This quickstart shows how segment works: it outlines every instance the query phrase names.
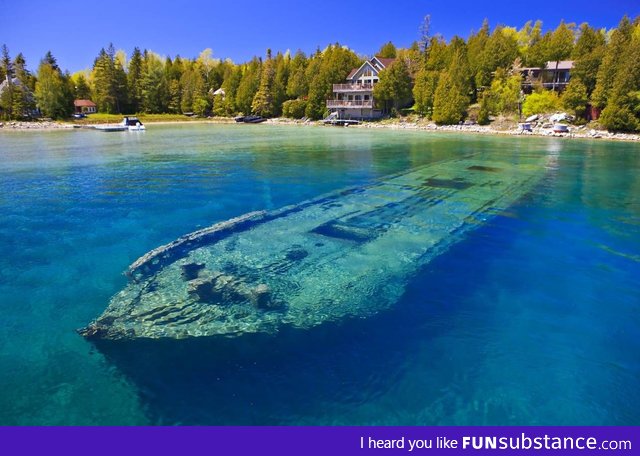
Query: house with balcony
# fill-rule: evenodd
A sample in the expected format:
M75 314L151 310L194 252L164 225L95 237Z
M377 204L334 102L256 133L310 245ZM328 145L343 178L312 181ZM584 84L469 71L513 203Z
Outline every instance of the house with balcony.
M389 58L384 58L374 57L366 61L358 68L353 69L347 77L345 83L337 84L333 84L333 99L327 101L326 106L331 113L339 119L350 119L359 120L380 118L383 114L380 109L376 109L373 96L373 90L375 85L379 80L379 73L391 64L395 59Z
M571 71L573 68L573 61L548 61L544 67L521 68L520 70L523 77L522 88L523 92L527 94L531 93L536 85L541 85L546 89L552 89L560 92L564 90L569 82L571 75Z

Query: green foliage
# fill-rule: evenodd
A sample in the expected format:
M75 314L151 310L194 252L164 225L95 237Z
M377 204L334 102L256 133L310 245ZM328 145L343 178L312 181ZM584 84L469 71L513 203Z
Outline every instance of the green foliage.
M507 32L504 27L497 27L491 35L486 40L486 42L479 55L473 58L475 70L475 83L478 88L483 87L489 87L491 83L493 73L499 68L510 68L515 60L518 56L519 50L517 38L515 34Z
M509 114L518 112L518 106L521 95L521 85L522 79L520 74L510 75L504 70L500 68L496 71L495 77L491 84L489 92L485 93L487 106L491 113Z
M235 99L236 110L245 114L251 113L253 100L258 90L260 84L261 62L255 57L251 62L245 65L243 71L243 75L237 90L236 101Z
M464 52L458 51L453 57L451 64L446 72L441 75L437 86L434 98L433 119L437 124L457 124L465 118L470 101L469 92L470 94L469 66Z
M308 101L305 113L306 116L312 119L320 119L326 114L326 100L331 98L332 94L332 84L344 82L351 69L359 66L362 63L355 53L349 49L338 44L327 47L323 52L316 53L312 59L312 61L307 68L307 76L309 83Z
M390 41L389 41L382 46L376 55L377 56L381 58L396 58L397 56L397 49L394 44Z
M626 15L621 21L617 28L612 32L610 41L606 48L602 63L598 70L595 88L591 97L592 103L596 106L602 108L606 106L613 87L613 83L616 78L623 57L628 54L627 48L631 40L633 30L633 26Z
M299 119L304 117L307 103L305 100L299 99L294 100L289 100L283 103L282 107L283 115L288 118Z
M479 109L477 121L479 125L488 125L490 122L490 115L491 111L490 104L490 97L488 93L483 93L480 104L480 109Z
M142 94L142 111L148 113L161 113L167 111L168 99L169 94L164 69L164 62L156 53L146 51L144 55L144 65L145 71L141 82Z
M524 115L529 116L535 114L539 114L555 112L561 108L560 98L555 91L542 91L540 92L535 92L527 96L523 104L522 109Z
M70 116L73 111L73 95L69 78L61 73L52 56L49 52L42 61L38 69L35 95L37 104L41 111L46 117L57 118L65 118Z
M610 92L608 103L599 120L601 124L610 130L632 131L640 129L640 57L640 25L638 23L629 43L626 47L625 52L618 63L618 68Z
M433 112L433 106L436 88L437 88L439 76L439 72L422 68L417 74L413 90L413 94L415 102L415 109L418 114L430 118Z
M374 88L373 95L376 103L380 102L384 108L390 106L396 110L407 105L410 102L412 94L411 79L407 66L403 59L396 59L391 65L383 70L379 74L379 81Z
M290 68L290 73L287 84L286 91L287 96L294 98L300 98L307 95L308 91L308 84L306 72L308 61L305 55L302 51L298 51L291 61Z
M251 108L253 113L265 117L270 117L274 115L276 110L275 105L275 92L274 88L275 82L275 63L271 56L271 51L267 49L267 61L263 64L259 87L253 99Z
M594 29L584 22L580 27L579 32L579 37L573 50L571 57L575 63L571 73L572 80L580 80L585 87L588 95L592 93L596 85L596 77L604 56L605 46L605 38L602 33Z
M570 81L562 95L562 104L565 109L573 113L577 117L583 117L585 114L587 109L588 99L587 89L580 79L576 78Z
M129 104L130 102L129 110L132 112L140 112L142 107L142 88L143 66L143 58L139 48L135 47L128 65L127 83L129 95Z

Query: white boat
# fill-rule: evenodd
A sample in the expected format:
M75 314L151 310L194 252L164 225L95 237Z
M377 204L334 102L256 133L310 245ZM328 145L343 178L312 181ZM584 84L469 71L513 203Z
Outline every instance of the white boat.
M124 126L130 131L144 131L147 129L137 117L124 117L122 124Z

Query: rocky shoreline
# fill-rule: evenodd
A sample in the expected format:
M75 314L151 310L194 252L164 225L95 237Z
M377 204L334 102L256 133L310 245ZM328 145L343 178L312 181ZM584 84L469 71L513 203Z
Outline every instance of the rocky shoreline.
M441 132L454 132L470 134L544 137L556 137L590 139L597 139L640 142L640 134L622 133L614 133L606 131L589 129L583 126L571 127L569 133L554 133L552 129L541 126L533 128L530 132L519 128L505 129L497 129L490 126L472 125L445 125L439 126L431 122L409 122L401 120L395 121L365 122L348 127L350 128L406 130ZM79 128L77 124L50 121L22 122L18 121L0 122L0 131L44 131L65 130ZM192 123L226 124L233 123L232 119L215 118L215 119L190 120L182 122L178 121L148 121L147 124L165 125L169 124ZM264 124L277 125L309 125L322 126L322 121L304 121L282 118L268 119Z
M35 121L31 122L15 121L8 121L4 122L0 122L0 131L5 131L16 130L20 131L25 130L29 130L46 131L50 130L73 129L75 125L68 123L50 121Z

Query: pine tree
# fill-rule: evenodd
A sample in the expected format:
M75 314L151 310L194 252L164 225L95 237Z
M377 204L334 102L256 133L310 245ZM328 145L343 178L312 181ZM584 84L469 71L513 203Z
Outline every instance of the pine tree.
M468 64L465 53L459 50L454 56L447 71L442 74L439 80L434 99L433 120L438 124L457 124L465 118L470 99L469 95L470 89Z
M390 66L382 70L379 75L379 82L375 85L373 94L377 104L380 102L385 109L390 105L394 110L404 106L411 100L412 92L412 81L406 64L403 59L396 59Z
M107 113L118 113L118 102L116 90L117 84L114 58L115 52L111 44L107 51L101 49L99 54L95 61L92 73L93 85L93 100L97 105L99 111Z
M238 87L235 102L236 110L244 114L249 114L252 110L252 104L259 87L262 62L258 58L254 58L252 61L244 65L242 78Z
M626 53L633 31L633 26L627 16L624 16L617 28L613 32L609 43L606 47L606 51L601 64L598 70L595 88L592 94L591 99L593 104L598 107L603 108L607 106L609 97L621 63Z
M598 70L603 60L605 48L605 38L602 33L594 29L584 22L580 27L579 32L579 37L573 50L571 57L574 61L574 65L571 71L571 79L581 81L587 91L587 95L591 95L595 87Z
M397 56L397 49L395 45L390 41L389 41L382 46L376 55L377 56L381 58L396 58Z
M275 110L275 95L274 91L275 75L275 63L271 56L271 50L267 49L267 58L263 65L261 75L259 88L254 97L252 104L252 112L265 117L269 117L273 115Z
M53 118L64 118L69 116L73 109L73 95L69 75L63 75L50 52L48 52L41 62L38 71L35 95L38 107L45 116Z
M287 85L286 92L287 96L291 98L303 98L308 92L308 83L306 74L306 70L308 65L308 61L305 55L302 51L298 51L291 62L290 69L290 74Z
M573 113L576 117L581 117L585 115L587 108L588 98L587 89L584 83L578 78L572 78L562 95L562 104L565 109Z
M84 75L80 72L75 79L74 93L75 99L91 99L91 93L90 88Z
M142 86L143 64L142 54L139 48L135 47L128 65L127 83L129 96L130 110L132 112L140 112L142 104Z
M145 113L163 113L167 111L168 97L168 91L163 62L161 58L156 54L152 52L146 52L144 60L144 65L145 71L142 78L142 108Z
M439 74L440 72L423 68L417 74L413 91L413 95L415 102L415 108L418 114L431 118L435 93L438 84Z
M607 106L603 111L599 120L601 124L610 130L633 131L640 129L640 57L640 23L635 26L635 30L630 41L626 46L617 70L615 79L613 82Z

